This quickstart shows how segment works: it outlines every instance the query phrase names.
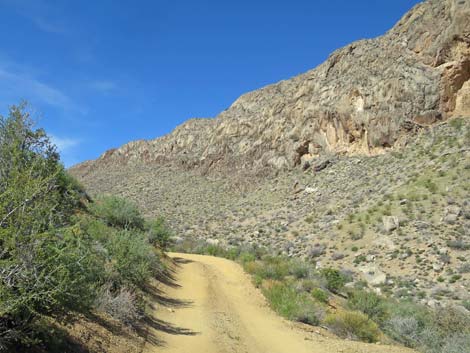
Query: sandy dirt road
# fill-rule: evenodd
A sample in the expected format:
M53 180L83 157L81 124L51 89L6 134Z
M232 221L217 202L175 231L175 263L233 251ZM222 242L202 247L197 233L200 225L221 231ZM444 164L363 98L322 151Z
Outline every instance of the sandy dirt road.
M166 352L171 353L322 353L403 353L412 351L405 348L338 340L325 337L313 331L309 332L275 314L268 306L262 294L252 284L249 277L238 264L228 260L208 256L173 253L169 255L176 261L175 282L168 281L168 285L155 297L156 303L149 329L148 340L144 348L144 353Z

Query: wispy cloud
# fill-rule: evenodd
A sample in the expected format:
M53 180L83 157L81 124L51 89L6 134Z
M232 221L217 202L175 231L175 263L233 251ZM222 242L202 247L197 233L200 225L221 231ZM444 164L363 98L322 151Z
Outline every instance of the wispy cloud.
M64 137L60 137L56 135L52 134L53 135L50 135L52 143L55 145L60 152L66 152L79 145L80 144L80 140L72 138Z
M37 28L44 32L56 34L64 34L68 31L61 21L61 17L57 10L58 10L57 6L52 6L51 3L41 0L0 0L0 5L7 6L13 9L25 18L29 19Z
M5 92L7 92L11 95L15 92L22 92L26 97L23 98L32 98L53 106L60 107L67 109L74 105L72 101L62 92L40 81L28 76L12 72L10 72L0 68L0 78L2 81L1 85ZM0 93L2 90L0 87Z
M20 70L16 67L14 68L5 66L0 63L0 100L9 101L23 99L60 108L67 111L74 111L83 112L81 108L80 108L63 92L59 89L36 78Z

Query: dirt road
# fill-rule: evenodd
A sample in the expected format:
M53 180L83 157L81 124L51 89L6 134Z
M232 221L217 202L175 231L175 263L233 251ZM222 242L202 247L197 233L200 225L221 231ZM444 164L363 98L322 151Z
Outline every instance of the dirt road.
M168 284L161 293L156 294L156 303L147 342L144 348L144 353L166 352L191 353L345 353L403 353L412 351L403 348L338 340L324 337L320 334L303 330L298 326L279 317L268 307L262 295L252 284L249 277L238 264L228 260L207 256L170 253L178 265L173 283L169 278Z

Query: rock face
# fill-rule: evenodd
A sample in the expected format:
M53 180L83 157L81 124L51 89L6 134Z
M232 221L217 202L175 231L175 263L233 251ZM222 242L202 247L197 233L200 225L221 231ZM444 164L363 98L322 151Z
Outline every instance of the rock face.
M89 170L112 164L116 165L146 163L169 164L190 169L197 168L203 173L220 172L226 174L240 172L255 173L310 165L310 161L325 153L348 154L376 154L393 145L416 126L432 124L457 115L470 115L470 0L428 0L412 9L388 32L380 38L358 41L334 52L325 63L306 73L243 95L226 110L213 119L192 119L178 127L169 135L150 141L136 141L106 152L98 160L86 162L73 168L76 174L84 176Z

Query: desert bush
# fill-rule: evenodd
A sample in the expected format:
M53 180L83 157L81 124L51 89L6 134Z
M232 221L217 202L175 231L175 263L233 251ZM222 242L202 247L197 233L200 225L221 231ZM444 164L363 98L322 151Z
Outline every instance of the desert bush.
M112 259L111 263L114 272L111 279L119 286L123 285L140 288L144 288L148 280L156 273L155 271L160 268L159 260L154 250L143 234L130 231L122 230L108 241L107 248Z
M448 336L452 335L456 332L465 332L470 334L470 315L459 309L453 306L448 306L444 308L439 308L433 316L433 325L436 330L443 336Z
M139 303L139 299L135 292L126 287L122 287L118 290L113 292L111 289L112 285L109 284L104 286L100 291L95 302L95 306L99 311L104 312L127 325L132 326L136 325L142 317L143 314L142 303Z
M470 262L466 263L465 263L460 266L458 270L459 273L470 273Z
M462 306L467 310L470 311L470 300L463 300L462 302Z
M125 229L135 229L144 230L144 220L135 204L123 198L115 196L107 196L103 195L98 197L94 204L90 208L94 214L105 221L108 225Z
M356 290L349 293L348 300L348 308L359 311L365 314L370 319L378 323L384 322L388 317L388 313L387 309L386 304L383 298L372 292L361 290Z
M320 302L325 303L327 303L329 298L328 294L326 292L319 288L314 288L311 292L313 298L314 298Z
M290 284L280 283L271 286L263 291L271 306L277 313L291 320L297 321L313 325L317 325L319 322L320 310L315 305L312 300L309 299L307 293L298 293Z
M457 333L453 335L446 338L442 346L440 353L470 353L470 333Z
M422 329L419 321L413 317L409 316L394 316L386 322L386 326L385 328L387 333L390 337L408 347L416 347L420 340L420 333Z
M303 262L299 260L291 260L288 266L288 270L289 274L294 276L295 278L299 279L306 278L309 276L310 270L310 266L304 262Z
M166 226L163 218L156 218L158 219L148 222L146 226L148 230L147 229L147 233L148 241L152 244L158 246L161 248L166 248L170 245L170 241L172 234L169 228Z
M344 312L340 312L336 314L332 314L326 317L325 323L334 333L343 338L353 339L368 342L378 342L381 333L376 323L368 319L367 316L360 312L354 311L346 311Z
M409 302L394 302L388 307L392 317L384 323L384 331L393 339L409 347L418 349L427 353L440 353L448 351L452 352L453 346L451 341L453 336L457 333L466 335L470 335L470 316L462 310L450 306L433 311L425 307ZM455 348L460 346L456 343Z
M310 249L308 253L308 257L312 259L322 256L325 252L326 249L325 246L321 245L316 245Z
M257 267L255 274L259 276L264 279L271 279L280 280L289 274L289 264L287 260L283 258L274 256L264 256L262 259L261 265Z
M323 277L324 277L327 283L326 282L327 289L334 293L336 293L340 291L344 286L346 282L345 278L341 272L339 270L331 268L324 268L326 269L322 269L321 273Z
M316 288L323 286L323 281L322 281L317 278L308 278L296 281L295 282L295 287L299 292L303 291L304 292L310 293Z
M255 255L249 252L243 251L242 250L239 256L239 259L240 261L243 265L248 263L251 262L255 261L256 259Z
M461 130L464 125L464 119L460 118L456 118L449 121L449 125L454 128L454 129L458 131Z
M449 240L447 243L448 246L453 249L465 251L463 250L469 250L470 248L470 243L465 241L461 239L456 239L454 240Z

